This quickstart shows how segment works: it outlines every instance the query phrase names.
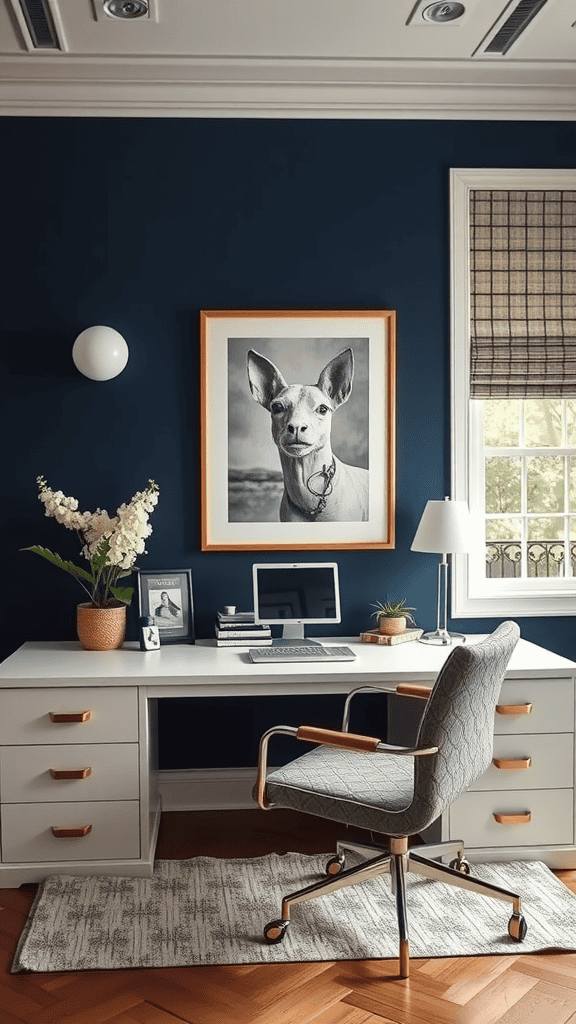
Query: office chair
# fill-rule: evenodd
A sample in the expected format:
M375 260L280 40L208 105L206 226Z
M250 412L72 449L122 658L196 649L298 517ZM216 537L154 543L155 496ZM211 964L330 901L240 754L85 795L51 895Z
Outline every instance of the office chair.
M261 808L286 807L390 836L388 850L365 844L343 840L337 844L337 854L326 863L327 877L282 899L281 918L266 925L263 935L269 944L281 942L289 925L291 906L389 872L398 916L400 977L409 977L409 946L405 891L405 871L411 872L511 903L513 910L508 926L509 936L520 942L526 934L526 923L521 913L521 898L516 894L471 877L462 840L419 847L427 856L408 848L408 838L427 828L484 772L492 760L494 711L509 661L521 633L516 623L509 621L500 625L490 636L475 644L457 646L451 651L426 699L415 748L400 747L381 742L378 738L348 733L351 700L359 691L378 690L377 686L361 686L347 695L342 732L310 727L275 726L261 737L255 798ZM302 741L321 744L284 767L267 772L267 750L270 737L278 733L292 735ZM345 849L351 849L370 859L345 870ZM448 855L453 857L449 867L435 859ZM396 691L407 693L411 688L405 684Z

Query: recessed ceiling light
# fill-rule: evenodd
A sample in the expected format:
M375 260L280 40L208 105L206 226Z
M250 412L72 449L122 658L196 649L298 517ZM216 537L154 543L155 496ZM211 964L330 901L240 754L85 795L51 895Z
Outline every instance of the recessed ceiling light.
M147 0L105 0L104 7L105 12L110 16L123 19L133 19L148 15L149 11L149 6Z
M424 20L437 24L442 24L454 21L462 16L465 12L465 8L464 4L453 0L445 0L445 2L439 2L433 3L426 7L422 12L422 16Z

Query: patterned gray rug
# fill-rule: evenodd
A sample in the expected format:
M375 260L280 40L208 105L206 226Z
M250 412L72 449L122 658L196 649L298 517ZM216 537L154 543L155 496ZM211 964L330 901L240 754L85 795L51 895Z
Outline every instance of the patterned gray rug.
M152 879L99 876L52 876L41 885L16 951L12 972L27 970L40 972L170 966L322 961L397 957L396 912L388 878L374 879L294 907L290 926L282 944L268 946L261 935L265 923L280 916L281 897L322 878L329 855L314 856L291 853L251 859L200 858L157 862ZM411 950L412 957L438 957L576 949L576 898L543 863L515 862L506 864L472 865L475 876L520 893L528 926L527 938L519 945L508 937L507 926L511 911L508 904L411 875L406 878Z

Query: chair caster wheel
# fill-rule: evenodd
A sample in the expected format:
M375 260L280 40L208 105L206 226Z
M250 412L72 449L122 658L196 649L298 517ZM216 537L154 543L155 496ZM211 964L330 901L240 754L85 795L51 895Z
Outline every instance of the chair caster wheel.
M510 919L508 925L508 932L511 938L512 938L519 942L525 938L527 931L527 924L525 919L522 915L514 913Z
M464 874L469 875L471 871L469 863L464 857L460 858L457 858L450 862L449 867L454 870L458 871Z
M345 859L344 855L332 857L326 864L326 873L329 875L334 876L340 873L344 869L345 863Z
M271 922L266 925L263 932L265 940L268 944L276 944L282 941L285 935L289 922L288 920L279 919Z

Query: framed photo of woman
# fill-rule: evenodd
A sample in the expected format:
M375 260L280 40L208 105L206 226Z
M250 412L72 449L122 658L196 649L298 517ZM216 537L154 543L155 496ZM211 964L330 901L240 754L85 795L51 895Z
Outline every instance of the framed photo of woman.
M139 617L149 617L154 620L153 625L159 629L160 644L195 644L191 569L174 569L172 570L139 570L138 577Z

